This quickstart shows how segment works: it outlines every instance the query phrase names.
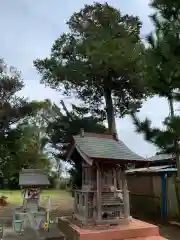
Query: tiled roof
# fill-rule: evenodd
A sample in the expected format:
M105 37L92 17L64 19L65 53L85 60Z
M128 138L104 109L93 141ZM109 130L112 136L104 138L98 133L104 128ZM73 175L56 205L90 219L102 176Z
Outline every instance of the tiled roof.
M173 154L158 154L153 156L147 159L151 160L149 161L157 161L170 160L174 158L172 155Z
M148 160L144 158L135 153L128 148L123 142L119 140L119 141L114 140L110 135L103 135L95 134L91 135L85 134L85 136L83 137L79 135L75 136L74 137L75 143L78 148L89 157L91 158L114 159L119 160L140 161L146 161Z
M126 171L127 174L140 173L145 173L160 172L176 172L177 170L177 168L175 168L169 165L170 166L166 165L164 166L158 166L154 167L142 168L131 169Z
M49 181L47 175L44 171L45 170L35 169L23 169L21 173L20 171L19 178L19 185L22 186L44 186L49 185Z

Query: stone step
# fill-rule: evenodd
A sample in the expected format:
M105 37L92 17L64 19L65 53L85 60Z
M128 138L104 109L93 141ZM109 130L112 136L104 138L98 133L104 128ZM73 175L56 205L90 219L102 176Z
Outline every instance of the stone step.
M103 235L102 239L114 239L120 240L129 239L127 240L131 239L138 240L140 239L154 240L150 238L153 236L160 237L159 234L159 230L157 226L151 225L146 225L144 226L139 226L130 228L126 227L118 229L114 229L114 231L101 232L101 235ZM113 238L112 237L112 235L114 235ZM96 235L95 233L94 236ZM98 233L97 236L98 238ZM158 240L158 238L156 239Z
M165 240L165 239L159 236L159 229L157 226L147 223L134 219L128 224L120 225L115 227L103 229L103 230L95 228L91 228L91 229L86 228L82 229L82 228L76 225L72 224L67 219L63 218L59 218L59 227L62 232L66 235L68 239L72 240L76 237L81 240L114 240L112 239L121 240Z

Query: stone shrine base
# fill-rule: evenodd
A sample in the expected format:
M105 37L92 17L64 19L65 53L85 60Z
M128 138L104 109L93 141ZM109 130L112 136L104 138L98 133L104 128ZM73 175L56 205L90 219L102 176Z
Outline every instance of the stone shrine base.
M25 228L22 234L16 233L12 227L5 227L3 236L2 240L65 240L66 238L60 231L57 226L57 224L50 224L50 228L47 232L39 230L37 235L31 228Z
M166 239L160 236L159 233L159 229L157 226L144 222L134 219L131 220L128 224L124 224L116 226L105 226L102 228L97 226L92 228L88 226L82 228L80 225L76 224L67 217L60 217L58 221L58 225L60 230L61 231L65 234L68 240L166 240Z

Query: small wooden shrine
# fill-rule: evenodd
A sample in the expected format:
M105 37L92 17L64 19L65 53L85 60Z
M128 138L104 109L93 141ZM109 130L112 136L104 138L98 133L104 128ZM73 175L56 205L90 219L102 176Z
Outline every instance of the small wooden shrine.
M85 133L82 131L81 135L74 136L70 145L67 158L71 158L75 161L81 161L82 165L82 188L75 191L75 197L74 210L75 218L82 222L84 224L90 223L101 224L118 224L122 221L130 221L129 193L125 173L126 167L128 163L139 165L145 165L149 162L130 150L122 141L114 139L111 135L99 134Z

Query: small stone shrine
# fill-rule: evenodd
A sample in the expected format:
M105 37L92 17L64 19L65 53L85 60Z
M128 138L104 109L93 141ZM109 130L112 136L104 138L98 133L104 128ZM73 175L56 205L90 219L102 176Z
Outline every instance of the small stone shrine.
M128 164L133 164L137 166L144 166L148 164L148 161L130 150L122 141L115 139L110 135L104 134L85 133L82 130L81 135L73 136L67 155L67 159L71 158L75 161L81 161L82 171L82 188L75 191L74 206L74 213L73 217L61 217L59 220L59 226L62 232L64 232L68 239L88 239L102 239L106 240L117 239L117 240L124 239L135 239L139 237L159 236L159 230L156 226L135 220L130 216L129 195L125 171ZM142 229L148 229L148 231L143 231ZM161 239L160 236L157 240Z
M15 209L13 216L13 221L14 227L16 230L18 225L19 226L19 228L21 223L21 228L25 228L30 227L37 230L41 227L40 226L41 222L46 222L46 217L47 213L45 208L39 206L40 196L40 192L41 188L48 186L49 184L48 178L44 171L39 169L24 169L20 172L19 177L19 185L21 186L23 202L23 206L20 207Z
M19 184L21 187L22 191L23 205L19 207L14 209L13 214L13 218L12 229L5 229L3 236L3 240L11 240L9 239L18 240L37 240L41 239L48 240L54 239L62 240L66 239L64 235L60 231L57 225L57 223L50 221L49 215L50 213L50 196L47 196L48 203L46 207L40 207L40 193L41 189L49 185L49 181L47 175L43 169L23 169L19 175Z

